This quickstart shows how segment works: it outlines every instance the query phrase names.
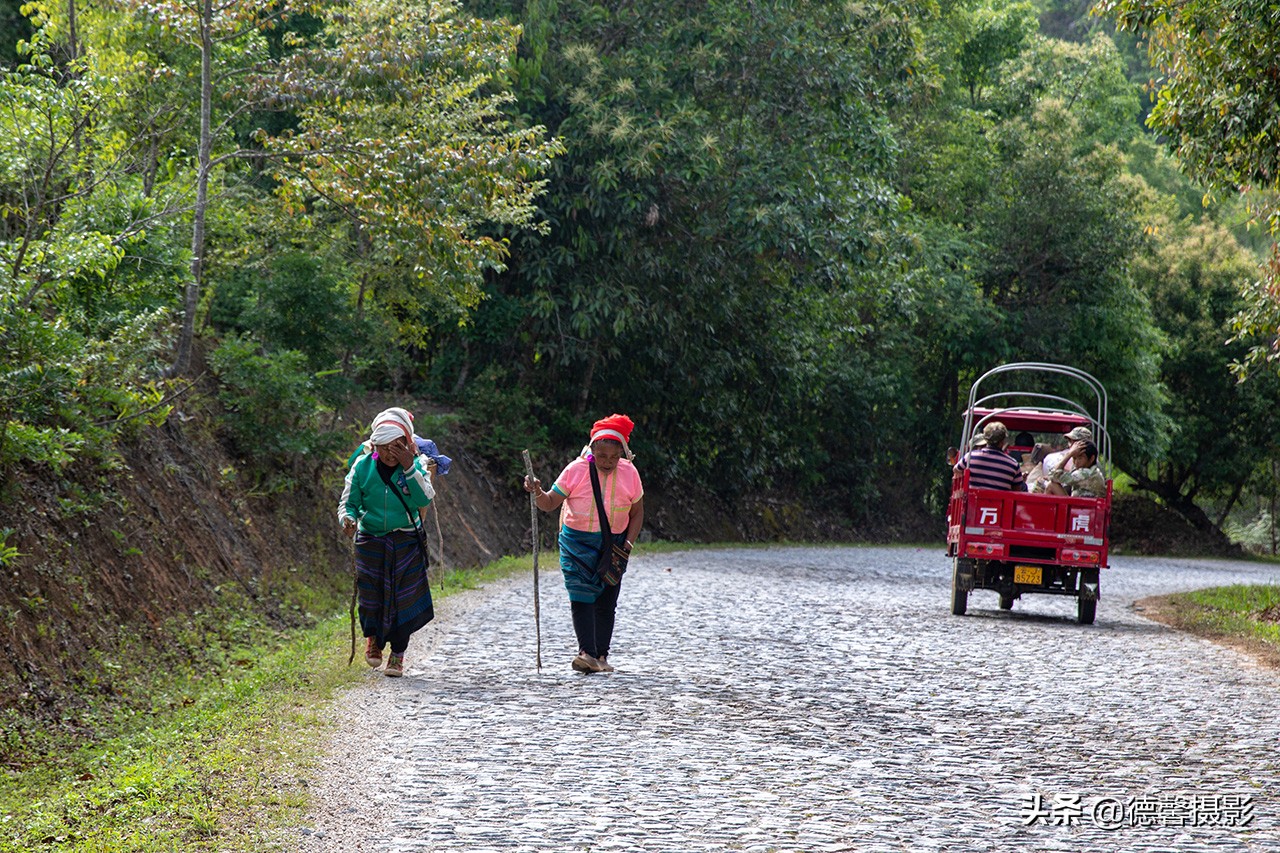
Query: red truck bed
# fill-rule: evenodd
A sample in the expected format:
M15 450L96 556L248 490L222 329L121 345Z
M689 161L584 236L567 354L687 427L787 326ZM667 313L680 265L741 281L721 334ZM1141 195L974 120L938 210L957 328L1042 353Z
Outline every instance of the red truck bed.
M1108 480L1106 496L1097 498L1067 497L1021 492L967 488L967 472L961 472L954 477L948 522L948 555L974 559L1105 568L1108 564L1108 535L1112 484Z

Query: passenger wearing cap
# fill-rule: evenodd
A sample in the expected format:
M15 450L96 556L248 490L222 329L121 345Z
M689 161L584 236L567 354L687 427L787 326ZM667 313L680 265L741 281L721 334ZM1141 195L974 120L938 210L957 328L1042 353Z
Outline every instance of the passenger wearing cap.
M969 444L969 449L985 446L985 438L981 432L975 432L971 437ZM947 448L947 462L954 467L959 460L959 451L953 447Z
M1079 445L1085 441L1092 441L1093 437L1090 429L1082 426L1076 426L1064 435L1068 442L1068 446L1062 450L1046 455L1043 462L1043 470L1046 476L1033 484L1033 491L1042 492L1046 491L1049 484L1047 473L1055 468L1060 467L1067 471L1073 470L1075 466L1074 458Z
M1003 422L993 421L985 425L982 433L983 443L966 453L954 466L953 471L970 470L969 487L974 488L1005 490L1025 490L1025 483L1020 465L1013 457L1004 451L1009 436Z
M405 651L411 634L432 620L434 613L427 572L427 561L416 526L419 509L428 506L435 495L425 465L414 447L411 417L402 409L387 409L373 419L368 443L372 451L358 456L347 472L337 514L346 535L354 537L356 574L360 625L366 640L365 660L372 668L382 665L382 648L391 645L384 674L393 677L403 675Z
M1048 485L1046 490L1048 494L1062 496L1069 495L1075 497L1102 497L1106 491L1106 481L1097 463L1098 450L1095 444L1089 439L1075 442L1071 456L1061 460L1052 468L1047 470ZM1073 467L1069 470L1065 467L1068 460L1073 461Z
M570 666L582 673L611 672L615 669L608 661L622 574L643 522L643 487L628 444L634 425L628 416L616 413L593 424L588 443L577 458L566 466L549 491L542 491L539 478L526 476L523 488L534 495L537 507L546 512L562 507L559 538L560 560L579 649ZM607 515L608 532L602 527L592 476L593 467ZM617 577L601 569L607 563Z

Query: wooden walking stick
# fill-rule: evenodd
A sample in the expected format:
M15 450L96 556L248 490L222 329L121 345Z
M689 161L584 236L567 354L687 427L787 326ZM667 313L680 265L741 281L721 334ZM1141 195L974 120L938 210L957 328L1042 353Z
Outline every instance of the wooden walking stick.
M353 590L350 607L350 654L347 666L351 666L356 652L356 612L357 606L359 585L358 576L358 569L354 569L354 557L355 547L353 534L351 547L353 555Z
M536 638L536 665L538 672L542 670L541 651L539 585L539 574L538 570L539 560L540 542L538 530L538 508L536 502L537 497L535 492L530 492L531 522L531 534L533 554L533 594ZM525 449L522 453L527 475L532 482L534 478L534 472L529 451Z
M350 609L350 653L348 662L348 666L351 666L356 652L356 608L358 596L358 575L353 585L353 592Z
M438 493L431 503L430 508L434 517L438 540L439 568L438 572L440 591L443 595L445 587L445 575L447 568L444 560L443 539L438 510ZM419 510L419 518L421 522L421 529L425 535L426 529L428 508L422 506ZM428 586L430 580L428 571Z
M445 576L447 572L447 565L445 561L443 547L443 535L438 511L439 497L438 490L430 505L437 533L438 545L440 591L443 595L445 588ZM426 528L426 507L419 510L424 532ZM434 475L429 473L430 480L434 488L436 482Z
M445 576L447 573L447 564L444 557L443 544L443 535L438 510L437 501L433 500L431 505L438 539L438 548L440 567L440 589L443 594L445 587Z

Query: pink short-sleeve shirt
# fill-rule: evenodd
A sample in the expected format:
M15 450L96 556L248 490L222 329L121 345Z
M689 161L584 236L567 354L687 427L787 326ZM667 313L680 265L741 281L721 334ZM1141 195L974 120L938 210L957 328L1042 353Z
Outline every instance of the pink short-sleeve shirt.
M552 487L566 498L562 510L561 521L565 527L584 532L600 532L600 526L589 472L591 463L581 457L568 464ZM644 496L639 472L629 460L621 459L614 471L600 478L602 496L610 516L610 529L615 534L623 532L627 526L631 507Z

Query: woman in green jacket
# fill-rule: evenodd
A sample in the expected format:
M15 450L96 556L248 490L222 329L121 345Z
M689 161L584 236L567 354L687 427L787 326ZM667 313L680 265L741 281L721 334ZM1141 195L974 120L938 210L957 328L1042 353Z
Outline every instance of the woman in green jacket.
M427 559L416 528L419 508L428 506L435 495L424 462L414 453L412 426L399 410L390 408L373 420L370 437L373 452L358 457L348 470L337 512L346 534L355 537L355 561L360 622L366 641L365 661L372 667L381 666L383 646L391 646L384 673L395 678L403 674L404 655L411 634L432 620L434 614L427 573Z

